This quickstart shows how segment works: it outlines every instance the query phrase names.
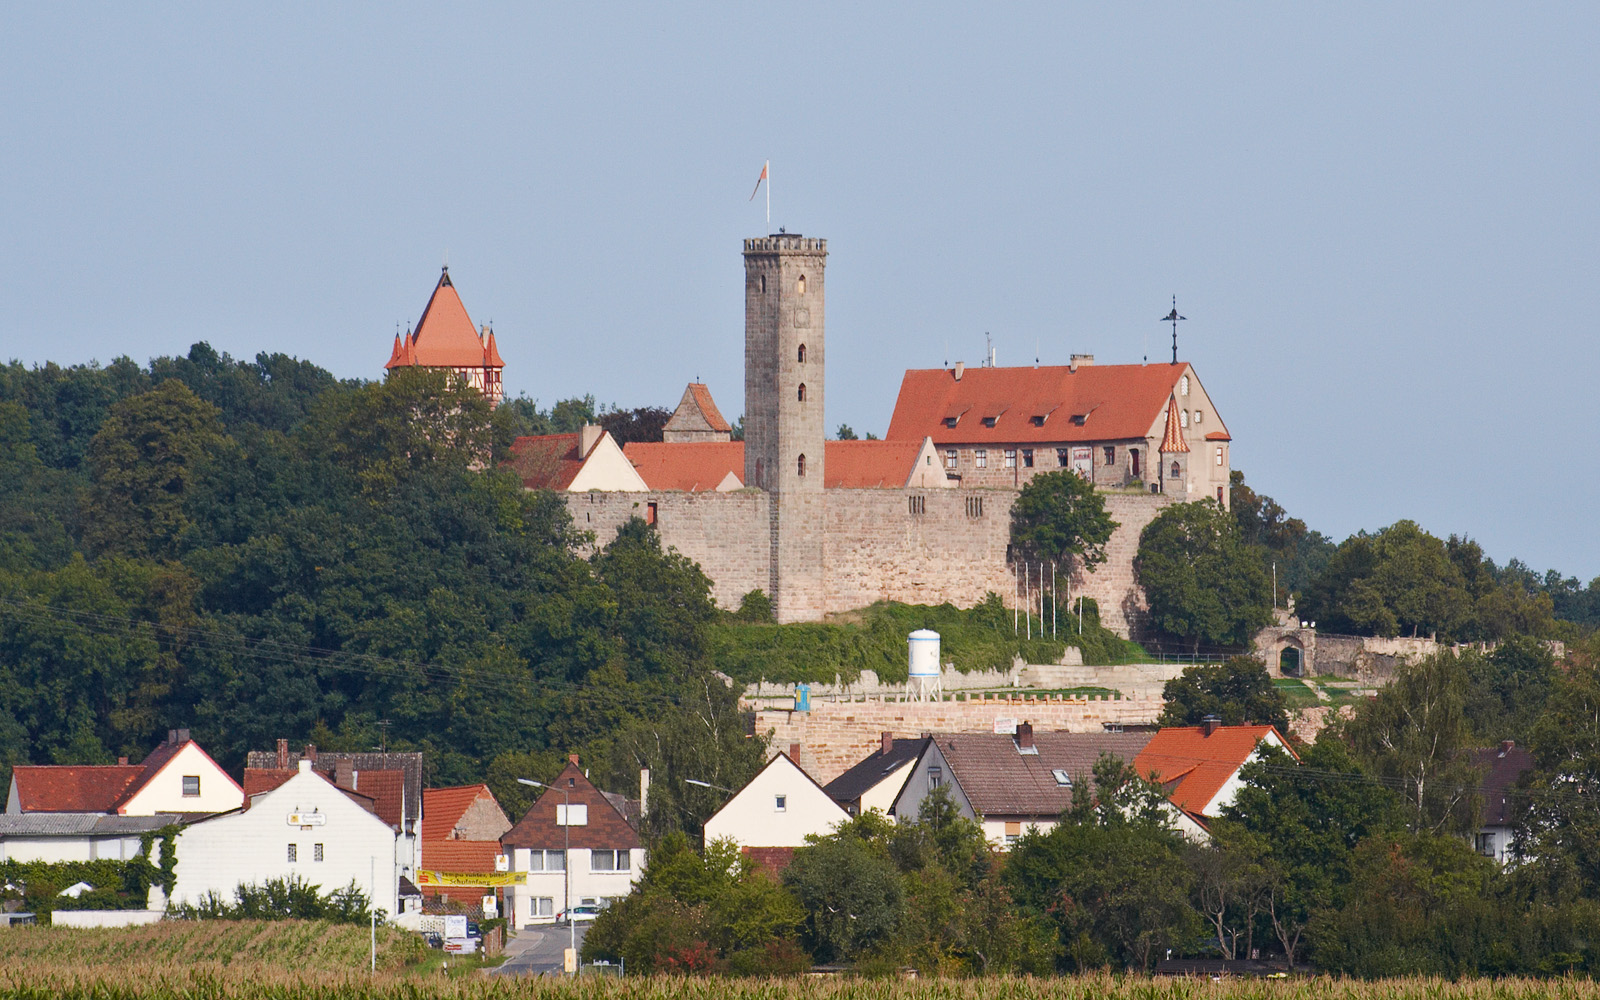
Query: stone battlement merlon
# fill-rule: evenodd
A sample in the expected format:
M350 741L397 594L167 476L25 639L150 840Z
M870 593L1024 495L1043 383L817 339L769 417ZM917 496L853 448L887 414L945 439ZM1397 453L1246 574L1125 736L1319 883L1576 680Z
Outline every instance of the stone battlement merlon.
M794 252L826 254L826 238L805 238L796 234L781 234L762 238L749 238L744 240L744 254L758 253Z

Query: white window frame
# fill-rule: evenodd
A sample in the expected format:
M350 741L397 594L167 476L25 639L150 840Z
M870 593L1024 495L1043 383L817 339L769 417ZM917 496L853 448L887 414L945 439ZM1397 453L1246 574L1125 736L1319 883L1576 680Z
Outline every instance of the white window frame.
M947 449L944 454L945 468L951 470L957 469L959 461L959 452L955 449Z
M1008 448L1004 450L1004 467L1010 469L1016 468L1017 464L1017 450L1013 448Z
M984 470L987 466L987 449L974 449L974 463L976 468Z
M775 812L786 812L787 798L787 794L775 794L774 801Z

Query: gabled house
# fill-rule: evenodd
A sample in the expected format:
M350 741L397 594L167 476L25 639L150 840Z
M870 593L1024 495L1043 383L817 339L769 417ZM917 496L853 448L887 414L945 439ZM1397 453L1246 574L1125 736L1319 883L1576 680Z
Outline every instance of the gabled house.
M13 770L6 811L11 815L38 813L93 813L122 816L219 813L240 807L244 790L191 738L188 729L176 729L139 764L129 764L127 757L110 766L47 766L17 765Z
M519 437L511 445L509 467L521 477L525 488L581 492L594 490L605 491L642 492L649 488L609 432L596 425L586 425L577 433Z
M1480 825L1475 838L1475 846L1479 853L1504 864L1513 860L1512 845L1514 828L1528 807L1528 800L1517 788L1522 777L1534 768L1531 752L1508 740L1496 747L1471 751L1473 764L1484 773L1481 781L1482 809Z
M422 853L431 876L421 890L428 895L435 887L449 885L449 875L483 875L503 870L502 848L499 838L511 829L511 823L486 784L426 789L423 794Z
M795 849L805 845L807 836L827 836L851 816L787 754L779 752L742 788L718 809L703 825L706 844L725 839L731 841L763 867L778 873L785 869Z
M1152 738L1148 733L1106 733L1035 732L1030 723L1022 722L1014 734L968 733L934 735L915 764L896 800L894 810L899 822L915 821L923 800L937 788L944 786L962 815L979 823L991 844L1004 849L1032 829L1045 833L1056 826L1061 815L1080 794L1092 794L1092 769L1103 754L1131 761Z
M1248 763L1259 759L1263 747L1276 747L1299 759L1272 725L1223 726L1213 716L1199 726L1164 727L1155 733L1133 761L1138 773L1159 783L1183 818L1178 827L1191 839L1204 838L1208 820L1219 816L1223 808L1231 803L1243 783L1238 773Z
M354 882L382 910L396 915L400 839L393 825L377 814L371 797L339 785L313 769L311 759L301 758L289 776L250 796L244 808L191 823L178 837L176 878L172 902L194 904L211 892L230 900L237 885L298 876L328 894Z
M590 782L579 765L577 755L571 755L567 766L530 808L499 840L512 872L525 873L526 883L512 886L507 917L518 926L550 922L573 905L597 905L629 894L644 865L644 849L637 833L611 799Z
M890 817L895 817L895 804L917 761L922 755L931 739L931 734L913 739L897 739L889 732L883 732L879 749L823 787L827 794L853 817L875 809Z

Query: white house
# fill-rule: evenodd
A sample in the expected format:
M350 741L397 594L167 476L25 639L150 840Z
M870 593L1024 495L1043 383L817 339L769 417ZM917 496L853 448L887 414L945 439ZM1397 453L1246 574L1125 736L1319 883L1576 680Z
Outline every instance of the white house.
M642 872L646 855L637 832L607 796L589 782L573 754L565 768L522 818L499 839L512 872L525 873L525 884L511 886L508 918L517 926L551 922L573 905L600 905L627 896Z
M340 788L312 770L311 760L300 760L296 775L271 790L252 796L244 809L194 822L182 831L176 842L177 870L172 902L194 904L211 891L230 901L237 885L298 876L328 893L354 883L383 911L397 913L396 855L398 839L395 829L372 811L370 797Z
M240 808L244 799L243 789L191 738L187 729L176 729L139 764L131 764L123 757L116 766L44 766L18 765L13 770L6 811L10 816L37 813L94 813L125 816L150 816L160 814L218 813Z
M850 819L848 813L818 784L786 754L780 752L753 778L705 822L704 836L707 843L722 839L730 840L767 867L778 869L786 866L793 849L804 846L808 835L826 836Z
M827 784L824 791L853 817L876 809L889 817L895 817L895 803L909 778L915 765L926 749L931 737L927 735L914 739L895 739L891 732L883 732L879 749Z

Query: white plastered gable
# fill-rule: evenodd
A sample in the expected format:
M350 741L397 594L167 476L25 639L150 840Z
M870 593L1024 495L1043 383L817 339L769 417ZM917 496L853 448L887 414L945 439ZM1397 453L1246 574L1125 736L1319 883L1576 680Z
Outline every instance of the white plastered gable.
M915 459L905 484L905 488L918 489L949 488L955 484L947 475L940 461L938 451L935 447L931 437L925 437Z
M589 454L584 459L582 467L567 489L573 492L600 491L645 492L649 488L609 432L603 432Z
M743 847L804 847L808 835L827 836L840 824L849 821L849 816L811 777L785 754L779 753L754 778L707 821L704 828L707 843L726 838Z
M243 789L193 741L187 743L118 810L121 815L144 816L160 813L222 813L239 808L244 803ZM185 795L185 778L197 779L190 785L197 785L197 794Z

